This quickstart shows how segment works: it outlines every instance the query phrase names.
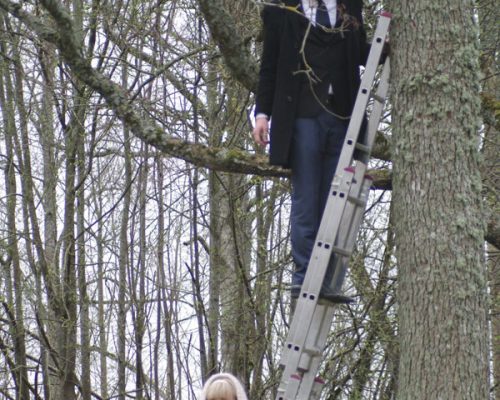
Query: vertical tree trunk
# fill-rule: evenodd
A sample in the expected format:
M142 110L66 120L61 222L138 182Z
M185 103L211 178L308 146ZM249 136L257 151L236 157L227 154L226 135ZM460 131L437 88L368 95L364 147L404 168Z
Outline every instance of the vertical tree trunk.
M394 164L393 183L394 219L396 238L396 253L399 264L399 311L400 361L398 399L486 399L488 395L488 349L486 317L486 286L483 246L484 235L480 178L478 164L479 73L477 32L474 22L473 2L454 0L439 2L428 0L390 2L395 16L390 38L393 44L392 67Z
M266 186L262 183L256 184L256 192L255 196L256 206L255 218L256 224L256 237L255 241L256 247L256 274L254 294L255 304L255 321L256 325L255 336L252 341L253 347L251 354L253 355L252 364L254 368L254 372L251 387L250 398L262 398L266 389L263 383L263 369L265 354L267 350L267 336L273 321L269 319L271 303L271 275L269 271L267 248L266 244L271 224L273 218L272 214L274 210L276 195L276 186L272 186L272 188L267 195L264 192Z
M0 106L2 113L5 136L6 162L5 173L6 209L7 219L7 262L1 265L5 268L5 276L6 294L4 302L8 309L10 331L14 344L14 357L16 368L13 372L16 384L16 398L22 400L29 400L29 386L27 370L23 302L23 295L24 281L20 263L18 240L18 231L16 221L17 188L15 171L16 159L15 161L14 142L15 132L14 95L10 77L5 76L7 69L2 61L0 61ZM6 53L5 43L0 40L0 52ZM16 89L22 84L18 81L19 74L16 74ZM17 102L23 100L19 96L19 90L17 90ZM16 71L20 70L18 63ZM7 90L3 90L6 85ZM25 119L25 114L21 117Z
M85 237L85 191L86 167L85 141L86 133L84 123L88 104L85 87L79 83L75 83L74 108L74 112L77 117L75 124L75 141L76 195L76 250L77 256L76 271L78 282L78 297L80 328L80 362L81 366L80 389L83 400L90 400L91 396L90 357L90 330L89 301L87 293L86 262ZM83 22L84 14L82 0L73 0L73 18L75 22L75 29L81 37L83 30Z
M156 348L160 346L161 325L162 319L164 328L167 363L167 400L175 400L175 376L173 351L171 314L167 299L168 294L166 289L167 285L165 277L165 225L164 220L165 216L164 207L164 193L163 189L164 179L164 171L161 157L156 157L155 160L157 175L156 179L158 196L158 225L157 229L158 233L157 256L158 264L157 276L158 282L158 326L157 324L158 334ZM155 369L155 382L157 387L155 397L156 400L160 400L159 385L158 367L156 364ZM159 360L156 354L154 359Z
M80 332L80 358L81 369L80 388L83 400L90 400L91 396L91 380L90 371L91 367L90 352L90 329L89 300L87 292L86 263L85 234L85 181L86 177L85 136L85 132L82 126L77 133L76 152L77 150L77 182L78 180L76 217L77 223L77 270L78 280Z
M191 265L193 281L193 301L198 323L199 348L201 376L204 378L209 376L208 367L208 361L205 336L205 310L203 304L203 296L201 292L200 255L199 249L198 212L199 171L196 167L190 174L191 210L191 236L192 238ZM197 65L193 94L196 99L199 94L199 87L202 75L203 61L201 57L197 57L196 61ZM193 107L193 121L194 139L195 143L199 143L200 132L199 111L197 102ZM196 18L197 30L196 38L201 46L203 39L203 27L201 18Z
M147 182L149 169L148 164L149 153L147 144L143 144L142 147L144 155L140 169L138 186L139 194L139 254L136 287L139 290L135 294L136 317L135 326L136 380L136 399L142 400L144 395L144 388L143 351L143 345L145 330L146 319L145 312L145 285L147 269L146 262L146 254L147 250L146 237L146 195L148 186Z
M237 232L244 229L244 216L234 214L240 210L240 204L236 199L241 192L243 183L240 177L226 174L215 174L215 181L211 187L216 189L211 192L211 218L212 222L211 230L218 233L212 236L211 247L211 255L212 273L218 281L216 285L220 288L219 303L221 314L220 319L221 343L221 357L225 369L244 378L248 372L248 344L247 339L252 330L248 320L250 312L248 305L248 283L246 273L249 264L244 252L244 246Z
M252 303L252 288L249 282L251 239L251 216L242 210L248 210L248 178L233 174L210 172L209 179L210 223L210 286L209 309L209 370L215 369L219 358L223 369L233 373L246 383L249 378L252 366L253 353L249 342L255 338L255 310ZM219 111L219 96L215 83L221 78L218 73L218 64L211 63L207 74L209 84L207 88L210 143L220 145L227 139L223 137L224 131L241 132L248 128L240 117L243 110L244 100L240 88L232 82L226 82L228 108L223 116ZM231 146L238 144L243 145L244 136L240 134L231 140ZM218 346L220 342L220 355Z
M105 297L104 282L105 277L104 272L104 235L103 231L104 227L103 214L103 195L100 181L94 189L95 203L96 217L98 221L96 242L97 252L97 289L98 303L97 310L98 320L97 324L99 333L98 340L99 345L100 387L100 394L102 398L108 398L108 380L107 357L107 349L108 347L106 333L107 332L104 302ZM97 166L98 175L100 175L100 164L96 162Z
M61 300L58 307L54 309L56 321L55 345L60 358L60 379L57 399L64 400L71 400L76 398L75 387L77 382L75 373L76 361L76 345L77 301L76 256L75 243L76 199L75 193L76 185L76 158L77 138L80 133L80 123L84 117L75 88L73 99L74 103L74 115L65 134L65 155L66 159L65 166L64 225L62 234L63 242L61 258L62 265L61 272L61 288L60 292Z
M54 71L56 60L54 47L46 43L41 43L38 49L38 53L45 84L43 88L39 132L40 140L42 144L43 166L43 186L42 203L43 207L44 251L48 268L53 272L53 276L59 276L56 248L57 238L57 212L56 189L58 181L58 171L55 154L56 142L54 134L55 129L54 118L54 102L52 89L55 87ZM41 345L41 356L44 373L44 395L46 399L51 399L51 376L49 372L50 356L50 350L44 345ZM51 327L48 316L50 312L46 308L42 299L42 290L38 290L40 296L38 306L40 320L49 332L49 336L52 336ZM40 283L40 277L36 280Z
M484 160L482 166L482 175L485 188L484 192L489 214L496 216L500 215L500 204L498 200L500 195L500 162L499 158L500 142L500 109L499 96L500 84L498 58L498 45L500 38L498 23L500 19L500 9L496 3L488 0L478 0L478 12L480 28L481 60L481 69L483 74L482 87L482 112L484 132L483 148ZM495 394L500 395L500 331L500 250L488 244L488 257L490 297L490 310L493 364L493 382L494 391L491 396L495 399Z
M118 400L125 400L126 382L126 320L127 308L126 304L127 284L127 266L129 262L128 257L128 249L129 247L127 234L129 223L129 210L131 202L131 191L127 189L123 201L122 215L121 219L120 234L119 267L119 283L118 306L118 321L117 325L118 337ZM123 140L124 146L124 163L125 177L124 188L131 188L132 180L131 149L130 146L130 135L128 129L124 127L123 132L124 136ZM126 87L127 75L125 67L122 74L122 83Z

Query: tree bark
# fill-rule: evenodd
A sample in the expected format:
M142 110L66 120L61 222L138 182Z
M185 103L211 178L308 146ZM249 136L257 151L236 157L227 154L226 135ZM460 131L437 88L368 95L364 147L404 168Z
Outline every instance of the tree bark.
M5 175L6 207L7 220L6 247L7 256L6 260L1 260L0 265L3 270L6 288L5 297L3 301L9 316L9 328L14 344L14 358L16 366L15 370L11 371L14 377L16 386L16 398L22 400L30 399L25 339L25 328L23 304L24 281L21 267L18 240L18 232L16 220L17 190L15 167L16 163L14 147L15 133L15 121L14 104L22 101L22 93L19 93L19 63L16 69L16 97L13 89L11 80L4 62L0 61L0 106L2 113L5 137L6 160ZM6 53L6 44L0 39L0 49L1 53ZM3 27L3 19L0 13L0 23ZM27 115L22 115L21 118L25 119ZM17 42L12 44L17 47Z
M128 308L126 304L127 291L127 267L129 263L128 251L129 247L128 239L129 217L129 210L131 202L131 191L127 189L124 197L121 220L120 233L119 268L119 283L118 306L118 400L125 400L126 383L126 348L127 344L126 339L126 332L127 328L126 321L127 312ZM124 136L123 138L125 155L124 160L125 179L124 188L130 188L132 181L132 170L131 159L130 138L128 129L124 126L123 131ZM122 82L125 84L127 76L125 67L122 76Z
M499 158L500 146L500 112L499 91L500 86L498 58L498 45L500 38L498 23L500 19L500 9L494 1L486 0L479 0L478 5L478 11L480 30L481 55L480 59L483 76L482 87L482 116L484 129L482 174L484 185L484 193L485 203L492 218L490 218L490 223L496 216L496 223L489 226L489 232L496 231L499 236L500 225L498 221L500 213L500 162ZM492 243L496 243L496 247L491 244L487 247L488 253L490 305L490 311L492 347L493 379L492 385L493 389L492 396L499 395L500 374L500 248L497 241L488 240Z
M103 398L108 398L108 379L107 350L108 346L106 334L106 319L104 303L105 296L104 283L105 272L104 263L104 244L105 238L104 234L103 209L103 190L101 182L96 182L93 189L94 205L96 212L96 217L98 221L96 240L97 254L97 294L98 298L97 319L99 351L99 367L100 393ZM97 162L97 172L100 177L100 164Z
M399 276L398 282L400 355L398 399L488 399L488 348L486 314L486 284L483 245L484 235L481 184L478 163L479 76L477 30L474 24L473 2L453 0L438 3L427 0L391 2L395 21L391 29L391 47L393 122L393 186L394 218Z

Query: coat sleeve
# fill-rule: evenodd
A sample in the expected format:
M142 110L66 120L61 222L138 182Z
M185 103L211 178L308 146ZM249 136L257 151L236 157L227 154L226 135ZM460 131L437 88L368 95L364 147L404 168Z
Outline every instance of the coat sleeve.
M280 50L281 35L283 20L283 10L276 6L266 6L262 12L264 40L259 73L259 79L256 98L255 116L259 113L264 113L271 117L276 83L277 67Z

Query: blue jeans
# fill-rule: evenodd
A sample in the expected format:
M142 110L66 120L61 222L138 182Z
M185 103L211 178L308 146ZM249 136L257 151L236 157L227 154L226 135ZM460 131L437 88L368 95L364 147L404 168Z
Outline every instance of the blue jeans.
M323 112L315 118L300 118L296 120L292 143L291 155L292 183L291 234L292 256L295 264L295 269L292 279L292 286L302 285L314 244L332 181L342 148L348 125L349 120L342 120L327 112Z

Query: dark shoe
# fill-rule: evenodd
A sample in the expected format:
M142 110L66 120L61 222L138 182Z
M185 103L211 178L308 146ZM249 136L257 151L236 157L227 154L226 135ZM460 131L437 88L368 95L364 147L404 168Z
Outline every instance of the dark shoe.
M319 299L330 303L339 304L349 304L355 301L352 297L346 296L339 293L332 292L331 290L323 288L320 293ZM293 285L290 287L291 297L293 299L298 299L301 291L301 285Z
M349 304L355 302L355 299L351 297L337 293L331 291L327 289L322 289L319 295L319 299L330 303L337 304Z

